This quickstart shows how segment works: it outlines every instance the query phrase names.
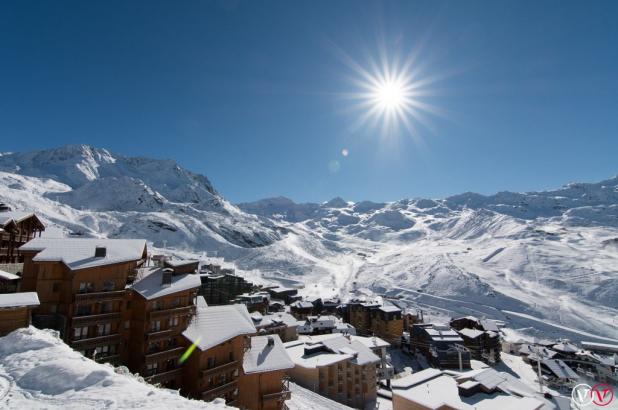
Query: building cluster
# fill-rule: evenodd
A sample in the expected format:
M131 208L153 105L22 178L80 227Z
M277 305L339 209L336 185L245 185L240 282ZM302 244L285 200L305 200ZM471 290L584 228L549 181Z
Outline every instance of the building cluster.
M524 361L536 368L540 367L543 383L558 389L574 387L581 379L595 380L599 382L613 384L618 383L618 356L614 353L618 352L618 345L589 342L582 342L584 349L566 340L551 341L547 340L532 344L522 341L502 341L502 349L510 353L520 355Z
M571 386L583 375L605 382L618 382L617 361L604 353L618 353L618 346L590 342L585 351L565 340L534 345L503 341L496 322L469 316L452 319L448 325L424 323L423 315L404 311L394 302L356 298L343 302L338 298L302 297L296 288L277 286L255 287L221 259L183 260L149 253L145 239L47 238L39 234L46 228L33 213L0 212L0 336L31 323L38 327L56 329L67 344L93 360L126 366L149 382L178 390L185 396L208 401L222 397L228 404L248 409L284 409L291 396L290 380L306 389L349 407L366 408L376 401L379 393L392 397L393 409L476 409L505 408L538 409L546 405L516 379L491 368L471 370L471 359L491 365L501 362L501 351L522 355L523 360L540 369L544 383L553 386ZM408 375L396 375L389 352L398 348L417 358L424 370Z

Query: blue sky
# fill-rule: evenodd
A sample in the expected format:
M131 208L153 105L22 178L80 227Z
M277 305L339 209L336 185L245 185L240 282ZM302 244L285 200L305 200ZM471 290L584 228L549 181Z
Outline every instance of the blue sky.
M0 151L22 151L83 142L122 154L176 159L181 165L208 176L223 195L236 202L283 195L298 201L324 201L338 195L350 200L392 200L408 197L440 197L465 191L491 193L501 190L523 191L553 188L569 181L597 181L618 173L618 2L609 1L581 2L549 1L397 1L381 2L341 1L237 1L125 2L9 1L0 3ZM417 53L413 69L420 79L432 79L421 101L440 109L440 115L426 113L413 136L404 128L386 135L374 126L355 127L363 114L345 94L356 91L358 77L343 55L365 67L382 52L391 59Z

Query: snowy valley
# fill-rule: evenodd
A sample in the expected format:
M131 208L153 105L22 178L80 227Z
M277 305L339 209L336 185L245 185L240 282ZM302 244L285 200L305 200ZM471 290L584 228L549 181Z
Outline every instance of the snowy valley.
M49 224L45 235L67 235L83 237L145 238L156 248L168 248L179 256L217 255L233 262L242 273L256 283L276 283L304 287L302 294L338 295L346 298L350 292L384 296L404 306L423 310L426 315L442 318L468 314L501 320L518 336L567 337L573 340L616 341L618 334L618 177L592 184L574 183L553 191L524 193L503 192L490 196L467 193L443 199L407 199L390 203L350 202L337 198L322 204L299 204L282 197L235 205L222 198L206 177L185 170L174 161L126 157L86 146L68 146L55 149L28 153L7 153L0 155L0 201L18 210L34 210Z

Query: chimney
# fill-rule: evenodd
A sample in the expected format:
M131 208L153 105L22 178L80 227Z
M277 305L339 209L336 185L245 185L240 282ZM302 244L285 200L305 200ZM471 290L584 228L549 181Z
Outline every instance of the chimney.
M272 347L273 345L274 347L274 338L272 336L268 336L267 341L267 345Z
M165 287L171 286L173 271L173 269L168 268L164 268L162 274L162 286Z
M102 246L96 246L95 251L95 257L99 257L103 258L106 257L106 247Z

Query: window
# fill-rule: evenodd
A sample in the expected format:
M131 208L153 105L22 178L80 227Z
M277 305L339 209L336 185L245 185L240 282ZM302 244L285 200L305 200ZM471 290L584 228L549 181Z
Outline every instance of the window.
M83 293L92 292L94 289L94 287L92 283L90 282L81 282L79 286L79 293Z
M97 325L97 333L99 336L108 335L111 333L111 323L107 323L105 324L101 324Z
M160 346L158 342L150 342L148 346L148 352L150 353L154 353L159 351L160 350Z
M113 306L112 302L102 302L100 306L100 313L105 314L103 313L108 313L112 312Z
M161 322L158 320L151 322L151 331L156 332L157 332L161 330Z
M158 368L158 363L151 363L146 365L146 374L148 375L152 375L156 373Z
M234 352L232 351L230 352L229 353L229 360L230 362L234 360Z
M113 281L105 281L103 285L103 291L113 291L115 288L115 282Z
M179 317L177 316L173 316L168 318L168 327L174 327L178 326L179 322Z
M173 299L171 303L171 307L175 308L176 307L180 306L180 298L176 297L178 298Z
M91 305L77 305L77 316L84 316L91 315L91 311L92 311Z
M207 362L207 368L210 369L215 367L216 363L216 359L213 357L208 357Z
M168 340L168 346L171 347L175 347L177 346L177 342L176 338L172 338Z
M75 327L74 330L73 338L74 340L78 340L83 339L88 337L88 327Z
M152 302L152 306L153 310L161 310L163 309L163 305L162 301L158 300Z
M124 324L124 328L128 330L129 328L130 330L130 321L125 321Z

